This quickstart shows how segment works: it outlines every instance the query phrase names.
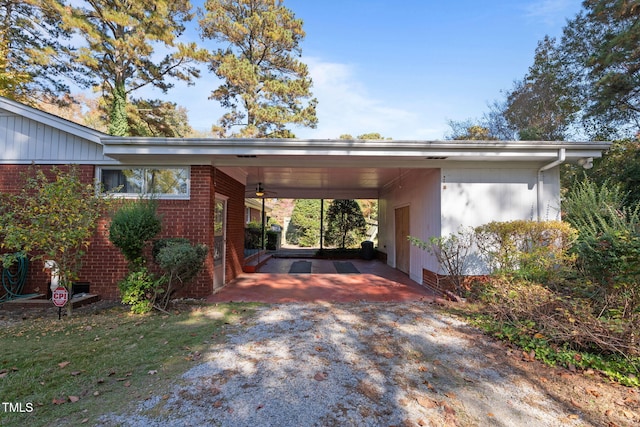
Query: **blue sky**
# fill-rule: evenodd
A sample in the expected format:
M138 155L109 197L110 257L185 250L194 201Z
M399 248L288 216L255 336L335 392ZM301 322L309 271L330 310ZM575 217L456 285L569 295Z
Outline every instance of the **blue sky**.
M567 20L573 18L581 8L579 0L442 1L422 0L285 0L284 4L303 20L306 33L301 60L308 65L314 83L313 92L318 101L318 125L316 129L293 127L293 132L300 138L336 138L345 133L355 136L373 131L395 139L442 140L449 131L448 121L478 118L487 110L487 104L501 97L501 91L510 89L514 81L523 77L532 63L537 42L546 35L559 36ZM215 77L203 68L203 76L193 88L179 84L163 97L188 108L191 126L202 131L208 130L224 112L215 101L206 99L217 84ZM205 46L214 47L211 41L197 41Z

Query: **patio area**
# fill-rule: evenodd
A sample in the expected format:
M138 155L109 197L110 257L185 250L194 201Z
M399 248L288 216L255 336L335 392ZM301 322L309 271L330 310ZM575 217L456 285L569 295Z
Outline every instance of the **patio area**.
M271 258L254 273L246 273L239 276L215 294L207 298L207 302L253 302L276 303L301 302L352 302L356 301L385 302L430 301L437 297L434 293L410 279L407 275L377 260L362 260L358 259L340 260L333 260L310 258Z

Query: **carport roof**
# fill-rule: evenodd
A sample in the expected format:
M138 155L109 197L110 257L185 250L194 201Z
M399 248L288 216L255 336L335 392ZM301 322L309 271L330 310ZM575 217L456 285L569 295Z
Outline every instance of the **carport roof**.
M345 140L290 139L137 138L102 136L103 154L126 164L147 165L197 165L210 164L228 173L245 184L250 191L261 182L268 196L305 198L376 198L383 187L399 179L410 169L439 168L456 163L480 163L488 168L491 162L533 162L542 166L558 159L560 151L564 150L567 162L575 162L581 159L601 157L601 153L611 145L606 142L493 141Z

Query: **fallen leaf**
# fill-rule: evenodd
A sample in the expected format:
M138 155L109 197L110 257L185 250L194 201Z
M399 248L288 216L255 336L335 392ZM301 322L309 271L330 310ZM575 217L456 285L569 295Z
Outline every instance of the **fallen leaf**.
M156 370L149 370L148 373L150 375L154 375L158 373L158 371Z
M450 406L446 403L443 403L442 406L444 410L445 413L449 415L455 415L456 411Z
M71 403L75 403L79 401L80 400L78 396L68 396L68 398Z
M126 381L123 385L125 386L123 387L130 387L131 385L130 381Z
M318 372L314 375L314 379L317 381L323 381L327 379L328 375L327 373L323 372Z
M74 371L72 372L71 373L72 376L77 376L81 374L81 371Z
M88 422L89 420L89 418L85 418L81 420L81 424L82 422L83 424Z
M428 368L424 366L421 366L417 369L421 372L427 372L428 370Z
M93 394L93 396L97 397L98 395L99 397L100 393L99 391L95 391Z
M264 406L263 404L259 404L256 409L257 410L259 410L263 408Z
M426 409L429 409L434 408L438 406L437 402L425 396L420 396L416 397L416 402L421 406Z
M218 401L214 402L213 406L216 408L218 408L222 407L222 400L216 400Z
M451 399L455 399L457 396L456 397L455 393L451 392L446 392L443 394L447 397Z
M601 396L601 395L597 390L593 389L588 389L587 392L597 398Z
M70 364L70 361L66 361L64 362L58 363L58 365L60 368L64 368Z
M52 401L53 404L56 405L61 405L66 403L67 401L66 399L56 398L55 397Z

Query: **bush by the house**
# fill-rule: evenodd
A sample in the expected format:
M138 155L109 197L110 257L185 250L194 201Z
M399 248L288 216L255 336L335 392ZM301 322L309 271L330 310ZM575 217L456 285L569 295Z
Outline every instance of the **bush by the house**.
M170 238L156 241L154 244L154 259L164 272L164 279L156 289L155 295L153 297L153 305L164 310L166 309L172 296L183 286L194 278L201 271L208 250L207 246L202 244L192 245L187 239L179 238Z
M113 216L109 230L109 239L122 253L130 265L132 269L144 265L143 251L146 244L161 231L162 226L160 217L157 213L158 202L153 199L141 199L133 202L126 202Z
M510 274L527 279L539 281L546 281L571 267L576 258L568 250L576 239L577 231L568 224L560 221L537 221L518 220L506 222L492 222L475 228L475 241L478 248L493 273L503 273Z
M157 212L157 200L141 200L124 204L113 216L109 237L113 244L119 248L129 263L130 271L126 278L119 283L122 301L131 306L131 310L136 313L143 313L155 308L165 311L173 295L186 283L193 279L201 269L208 250L206 245L192 245L186 238L172 238L156 240L153 244L151 253L154 260L164 274L154 274L148 267L144 255L144 249L151 239L161 231L161 219Z

